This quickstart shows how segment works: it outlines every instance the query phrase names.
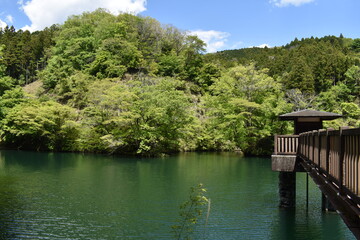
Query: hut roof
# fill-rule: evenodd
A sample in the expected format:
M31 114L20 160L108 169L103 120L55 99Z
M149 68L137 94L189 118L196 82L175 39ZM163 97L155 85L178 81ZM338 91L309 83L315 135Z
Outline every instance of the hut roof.
M334 113L329 112L319 111L306 109L304 110L298 111L281 115L279 117L280 120L295 120L299 118L319 118L322 120L331 120L342 117L342 115Z

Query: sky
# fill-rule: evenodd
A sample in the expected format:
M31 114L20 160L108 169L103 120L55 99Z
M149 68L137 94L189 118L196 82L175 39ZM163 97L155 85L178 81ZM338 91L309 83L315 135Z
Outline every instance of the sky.
M104 8L115 14L126 12L142 16L148 16L156 19L163 24L169 24L200 37L207 45L207 52L214 52L229 49L235 49L251 47L268 47L281 46L289 43L296 38L319 37L330 35L338 36L342 33L344 37L355 38L360 38L360 0L0 0L0 27L4 28L7 25L20 29L34 31L43 29L54 24L62 24L69 16L80 14L85 11L92 11L98 8Z

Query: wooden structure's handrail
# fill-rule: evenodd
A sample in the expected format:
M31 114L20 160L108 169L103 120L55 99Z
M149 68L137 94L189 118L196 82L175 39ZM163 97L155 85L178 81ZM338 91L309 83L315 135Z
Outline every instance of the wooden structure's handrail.
M274 155L296 155L297 153L298 145L298 141L299 135L275 135L274 140Z
M322 174L326 174L328 179L332 181L346 194L353 197L360 204L359 200L360 194L360 128L350 129L346 127L338 130L331 129L307 132L299 134L299 140L298 155L314 164Z

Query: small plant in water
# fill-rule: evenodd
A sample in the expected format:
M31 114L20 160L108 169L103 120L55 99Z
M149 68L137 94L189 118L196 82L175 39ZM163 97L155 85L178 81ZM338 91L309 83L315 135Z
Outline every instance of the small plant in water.
M210 209L210 199L204 196L206 190L203 186L203 184L199 184L196 186L191 188L190 192L189 199L180 206L180 210L179 215L180 215L179 224L172 226L173 231L175 235L175 239L191 239L195 227L203 213L205 206L208 205L207 212L205 227L206 229L206 225L208 220Z

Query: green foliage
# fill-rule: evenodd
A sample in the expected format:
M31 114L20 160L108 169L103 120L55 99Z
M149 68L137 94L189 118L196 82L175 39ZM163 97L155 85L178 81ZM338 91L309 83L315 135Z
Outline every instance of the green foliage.
M56 86L54 91L58 96L58 100L63 103L67 103L70 107L84 108L87 104L86 94L88 90L89 85L94 81L94 77L83 73L78 71L73 75L67 78L61 79Z
M360 108L357 104L353 103L341 103L341 107L343 115L346 117L347 117L355 119L359 119L360 115Z
M319 93L325 91L338 82L343 81L345 77L345 73L350 66L354 63L354 59L350 58L348 53L347 40L343 38L339 38L331 36L320 38L307 38L300 41L296 39L292 42L284 47L264 48L250 48L235 50L223 51L209 56L210 61L216 61L227 67L234 66L234 63L247 64L253 60L258 68L268 68L270 76L277 78L279 76L283 77L285 88L290 89L297 88L304 92L314 92Z
M284 81L284 85L285 85L290 89L298 89L302 92L313 92L314 90L314 80L312 72L310 68L306 63L304 57L301 57L294 59L294 63L292 64L290 72L286 73L283 77Z
M155 155L159 153L164 153L178 151L186 146L180 145L190 132L190 127L194 122L194 115L188 98L183 92L176 89L182 82L168 78L144 78L136 81L122 82L114 82L110 80L99 82L95 82L89 87L89 91L87 97L89 105L84 110L85 119L84 124L86 130L87 137L84 137L84 150L93 150L92 146L101 146L97 151L103 151L135 153L143 155ZM98 144L92 144L96 140Z
M86 94L87 106L83 111L82 116L83 114L81 137L81 149L85 151L91 151L104 152L102 151L116 152L120 148L124 149L128 145L126 138L129 137L131 141L132 129L131 127L139 116L132 111L133 102L137 100L136 96L127 85L109 80L104 80L102 81L95 81L90 85Z
M196 82L205 89L209 89L207 88L212 85L215 81L217 79L221 76L221 71L219 67L212 63L206 63L199 72Z
M103 9L71 17L63 24L32 33L8 27L0 31L0 114L2 143L12 147L51 150L66 150L144 155L149 156L172 152L201 150L206 151L239 150L247 154L270 154L272 150L272 135L276 133L290 133L289 123L278 121L278 115L295 110L310 108L341 113L346 117L333 123L359 126L358 108L360 100L359 39L330 36L315 38L296 39L285 46L270 48L251 48L204 54L204 42L198 38L169 25L163 25L153 18L122 14L116 16ZM42 84L43 91L33 95L24 94L32 81Z
M172 226L173 231L175 239L191 239L194 232L194 229L199 222L200 218L203 213L205 205L209 204L209 199L205 196L206 190L203 186L203 184L199 184L196 186L191 188L190 192L189 199L183 203L180 207L180 211L179 213L180 217L179 224Z
M114 38L110 38L104 40L101 45L100 49L98 50L94 61L88 71L99 78L105 78L122 77L126 71L130 68L134 69L138 67L140 62L141 54L133 43L127 42L120 39Z
M249 154L266 154L272 146L266 145L259 147L256 143L261 139L269 137L281 126L276 124L276 115L289 109L283 98L280 84L267 75L267 70L256 70L255 65L253 64L247 66L238 66L230 69L226 72L210 87L213 95L206 95L205 100L205 116L203 120L205 128L203 133L200 137L200 148L206 150L215 150L219 149L226 150L239 150Z
M350 47L351 47L351 49L358 53L359 51L360 53L360 38L356 38L358 39L354 39Z
M6 90L9 90L15 87L17 83L16 79L14 79L8 76L4 76L6 77L0 77L0 96L3 95Z
M51 47L54 44L53 39L57 32L58 28L54 25L41 31L31 33L28 31L24 31L20 30L16 31L14 27L5 27L4 29L0 29L0 77L4 76L4 74L21 82L26 84L36 80L37 71L43 69L46 61L47 49Z
M318 97L317 102L320 109L331 112L339 112L341 108L340 107L341 103L344 102L348 102L353 100L353 98L350 93L351 93L351 91L348 87L347 85L341 83L336 85L332 87L327 91L326 92L322 92Z
M35 101L25 103L21 103L12 108L1 121L2 128L0 132L1 140L5 145L12 147L16 146L17 148L26 149L49 150L66 151L73 150L76 146L76 141L78 133L78 126L75 121L76 119L76 114L74 110L69 107L53 102L42 103Z
M2 96L0 96L0 119L3 119L6 115L8 111L9 111L18 104L23 102L27 102L29 100L25 99L25 93L24 93L22 88L20 87L16 87L10 90L6 90Z
M346 71L345 76L345 80L344 82L350 90L352 95L357 96L355 97L360 97L360 67L358 66L352 66Z
M160 57L159 58L159 65L158 70L160 75L163 76L168 76L175 77L183 75L184 64L184 60L182 56L178 56L174 53L170 53L169 55L164 55Z
M4 55L3 57L4 53L3 52L5 47L4 45L0 45L0 77L4 77L6 73L6 66L4 62Z
M195 36L188 36L174 27L162 26L154 19L138 17L128 14L113 15L102 9L93 12L71 17L65 22L56 38L56 43L52 51L52 56L49 60L47 67L40 75L46 89L51 90L64 79L70 77L78 71L95 76L99 79L112 78L122 78L127 73L136 73L140 72L152 74L158 73L162 76L181 76L187 80L194 81L203 64L201 54L204 49L204 43Z

